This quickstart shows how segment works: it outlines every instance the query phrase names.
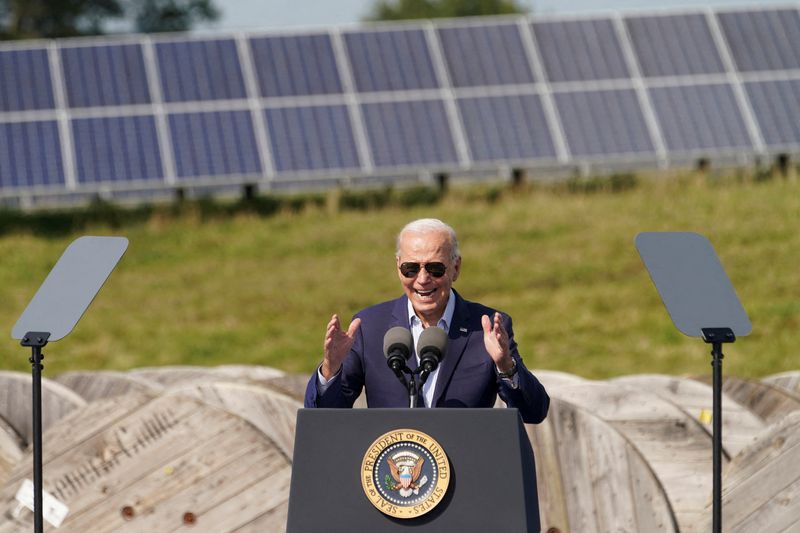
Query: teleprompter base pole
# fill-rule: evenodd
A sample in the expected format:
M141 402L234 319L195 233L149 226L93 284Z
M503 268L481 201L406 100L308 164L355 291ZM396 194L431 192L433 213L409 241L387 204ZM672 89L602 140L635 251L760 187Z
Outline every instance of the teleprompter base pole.
M731 343L735 341L735 336L731 328L703 328L702 333L704 342L712 345L713 393L713 412L712 416L713 426L713 482L712 529L713 533L722 533L722 503L721 498L722 484L722 360L724 356L722 350L722 343Z
M33 449L34 517L34 533L43 533L43 500L42 496L43 488L42 457L42 411L41 388L41 372L43 368L41 362L44 357L42 349L47 343L50 336L49 332L28 332L21 341L21 345L31 347L32 354L29 360L32 366L32 411L33 423L32 427Z

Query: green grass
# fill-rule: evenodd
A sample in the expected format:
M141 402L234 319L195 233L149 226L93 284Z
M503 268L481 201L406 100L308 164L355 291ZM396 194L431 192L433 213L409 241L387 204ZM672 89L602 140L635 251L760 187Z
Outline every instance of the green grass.
M344 194L352 209L332 210L318 204L262 217L247 210L207 217L197 210L153 210L136 220L114 222L114 227L90 219L88 228L63 232L0 228L0 328L8 332L67 244L81 234L125 235L131 240L127 253L70 337L46 347L45 376L76 369L119 369L168 364L261 364L296 372L310 372L320 359L324 327L333 312L348 317L363 306L400 295L393 259L395 233L410 219L426 216L443 218L459 231L463 258L462 276L455 286L464 296L510 312L523 356L530 367L565 371L594 379L636 373L709 374L709 346L676 332L633 246L634 236L641 231L697 231L711 239L753 323L753 334L725 348L725 374L756 377L800 367L797 354L800 341L800 186L794 180L664 176L650 179L592 181L510 190L481 186L454 187L435 205L402 207L374 193L364 201ZM28 352L7 336L0 346L3 368L29 372Z

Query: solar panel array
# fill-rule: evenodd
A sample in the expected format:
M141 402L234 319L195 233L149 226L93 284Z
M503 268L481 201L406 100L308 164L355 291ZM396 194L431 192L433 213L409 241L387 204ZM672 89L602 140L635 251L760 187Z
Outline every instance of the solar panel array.
M519 167L674 165L702 158L742 158L800 151L800 11L796 6L561 18L497 17L384 25L301 33L243 34L216 37L183 35L25 42L0 45L0 196L251 183L280 188L303 182L319 184L336 177L375 178L399 175Z

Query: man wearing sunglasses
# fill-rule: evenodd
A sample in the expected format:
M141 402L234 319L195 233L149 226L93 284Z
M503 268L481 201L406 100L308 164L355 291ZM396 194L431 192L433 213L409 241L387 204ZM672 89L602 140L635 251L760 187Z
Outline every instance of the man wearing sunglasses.
M450 226L436 219L420 219L406 225L397 238L397 272L405 294L400 298L369 307L357 313L347 329L343 330L338 316L334 314L328 324L324 342L324 359L308 383L305 400L305 407L350 407L365 388L368 407L407 407L409 394L387 365L383 350L383 337L390 328L400 326L411 329L415 346L424 327L438 326L448 333L448 347L441 364L426 380L418 402L426 407L493 407L498 393L508 406L518 408L525 423L539 423L545 418L549 405L549 397L540 382L524 365L517 349L510 317L480 304L465 300L451 287L460 275L461 261L456 234ZM415 353L407 363L412 370L420 363Z

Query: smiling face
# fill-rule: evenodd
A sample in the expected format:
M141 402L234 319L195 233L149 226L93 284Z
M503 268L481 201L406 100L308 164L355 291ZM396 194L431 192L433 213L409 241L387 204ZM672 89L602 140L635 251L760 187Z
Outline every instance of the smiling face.
M405 292L418 316L426 327L436 325L444 313L452 284L459 277L461 257L453 259L451 244L447 232L434 231L421 233L408 231L400 236L397 261L398 275ZM400 265L406 262L419 263L422 267L415 276L407 278L400 271ZM446 267L444 275L438 278L433 277L424 267L426 263L442 262Z

